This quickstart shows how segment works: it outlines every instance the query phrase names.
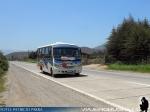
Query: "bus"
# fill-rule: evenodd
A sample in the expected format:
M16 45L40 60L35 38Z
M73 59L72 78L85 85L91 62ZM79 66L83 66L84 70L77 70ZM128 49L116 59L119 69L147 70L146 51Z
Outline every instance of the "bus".
M44 72L51 74L51 76L55 77L56 74L72 74L77 75L79 76L82 70L81 55L81 48L77 46L72 44L64 43L63 43L58 42L53 44L40 47L37 50L37 57L38 65L41 71Z

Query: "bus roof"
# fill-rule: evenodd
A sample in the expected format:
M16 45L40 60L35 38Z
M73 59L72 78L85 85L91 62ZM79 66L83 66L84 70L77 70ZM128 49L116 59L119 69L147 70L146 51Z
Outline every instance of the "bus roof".
M38 50L40 48L49 47L47 46L58 47L75 47L75 48L79 47L73 44L65 43L61 42L57 42L52 44L39 47L38 46Z

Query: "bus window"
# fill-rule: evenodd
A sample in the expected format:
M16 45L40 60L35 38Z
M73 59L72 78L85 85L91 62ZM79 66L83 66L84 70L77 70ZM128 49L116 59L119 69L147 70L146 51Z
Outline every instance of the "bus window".
M39 52L39 57L42 58L42 49L40 47Z
M49 54L51 61L53 57L52 54L52 47L49 47Z
M48 55L49 53L49 48L47 46L45 49L45 55Z
M45 53L45 48L42 48L42 54L41 52L42 56L43 58Z
M45 47L45 58L49 58L49 48L47 47Z

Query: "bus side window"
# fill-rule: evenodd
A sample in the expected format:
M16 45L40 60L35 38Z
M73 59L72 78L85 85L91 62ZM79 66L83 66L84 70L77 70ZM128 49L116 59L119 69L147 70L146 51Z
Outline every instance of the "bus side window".
M37 56L38 59L39 57L39 48L36 52Z
M44 55L44 48L42 48L41 51L41 56L43 59Z
M48 47L45 47L45 58L49 58L49 54L48 56L49 53L49 51Z
M44 58L47 58L47 47L45 47L44 50Z
M39 52L39 56L41 59L42 52L40 51L42 51L40 47Z
M40 58L41 53L39 48L38 51L38 56L37 54L38 58Z
M52 59L52 47L48 47L49 51L48 49L48 54L51 61Z

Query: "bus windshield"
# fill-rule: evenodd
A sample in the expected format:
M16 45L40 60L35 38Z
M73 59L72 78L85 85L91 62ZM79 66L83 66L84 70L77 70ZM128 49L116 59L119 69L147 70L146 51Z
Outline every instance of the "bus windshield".
M53 50L53 54L55 59L59 59L63 60L63 59L67 60L71 60L80 59L81 55L80 50L79 48L64 48L60 47L62 48L54 48Z

